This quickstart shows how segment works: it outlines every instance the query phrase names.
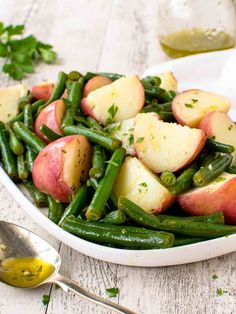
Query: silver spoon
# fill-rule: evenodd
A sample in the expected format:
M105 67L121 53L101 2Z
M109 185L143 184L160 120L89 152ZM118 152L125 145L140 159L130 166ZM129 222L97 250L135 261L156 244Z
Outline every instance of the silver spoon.
M10 258L27 257L36 257L54 266L54 272L46 279L38 284L32 286L29 288L35 288L46 283L53 283L58 285L66 292L71 291L78 295L95 303L116 311L117 313L126 314L134 314L136 313L108 300L102 298L80 287L79 284L59 274L59 270L61 265L61 258L57 251L48 243L44 240L32 232L15 224L4 221L0 221L0 263L6 259ZM0 282L13 286L12 285L3 281L0 276Z

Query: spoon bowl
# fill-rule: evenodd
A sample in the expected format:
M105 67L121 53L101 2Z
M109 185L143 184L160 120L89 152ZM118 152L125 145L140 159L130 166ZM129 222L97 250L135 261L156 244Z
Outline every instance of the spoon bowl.
M53 283L59 285L65 292L72 291L76 294L93 302L99 304L122 314L134 314L136 313L110 301L102 298L80 287L79 284L59 274L61 263L61 258L57 251L47 242L34 233L24 228L12 223L4 221L0 221L0 282L14 287L23 288L35 288L46 283ZM21 280L19 280L17 285L12 284L12 282L4 280L4 271L8 272L16 269L14 263L20 260L22 266L26 261L30 262L35 260L42 261L42 263L51 266L52 271L48 272L48 276L42 276L42 280L31 281L27 286L23 285L23 280L21 285ZM27 276L32 275L30 271L24 270L23 275ZM8 261L12 262L10 266L4 265Z

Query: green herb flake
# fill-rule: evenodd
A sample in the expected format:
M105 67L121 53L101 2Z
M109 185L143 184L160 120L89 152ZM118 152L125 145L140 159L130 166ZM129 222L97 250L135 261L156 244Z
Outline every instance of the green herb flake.
M120 291L119 292L119 288L115 287L111 288L107 288L106 290L106 293L109 298L117 297L118 296Z
M134 143L134 135L131 134L129 138L129 145L133 145Z
M225 290L224 290L221 288L217 288L217 294L218 296L222 296L224 294L229 292Z
M193 105L188 103L185 103L185 107L189 108L193 108Z
M44 305L48 305L50 301L50 296L48 295L43 295L42 302Z
M191 99L193 103L195 103L199 101L196 99Z
M140 186L147 187L148 186L146 182L143 182L138 185Z
M212 274L212 279L215 280L219 277L215 274L213 276Z
M142 143L144 139L144 137L139 137L137 141L137 143Z
M224 177L219 177L215 179L215 182L219 183L217 182L222 182L226 180Z
M106 122L108 123L106 124L109 124L113 122L116 114L118 110L118 109L117 105L116 107L115 104L111 104L113 105L108 109L109 116Z

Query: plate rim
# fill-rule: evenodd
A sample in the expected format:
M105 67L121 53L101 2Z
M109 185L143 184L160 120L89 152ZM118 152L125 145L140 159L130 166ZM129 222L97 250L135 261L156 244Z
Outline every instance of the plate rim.
M80 238L64 230L54 223L45 215L29 200L15 183L9 177L0 165L0 180L5 187L11 194L15 200L19 203L24 211L41 227L49 233L55 238L64 243L70 247L83 254L104 261L128 266L151 267L169 266L185 264L205 260L236 251L236 234L193 244L165 249L141 250L130 250L106 247ZM203 54L195 55L173 60L150 67L143 73L142 78L147 73L148 73L164 66L166 67L194 59L203 58L206 56L218 54L223 54L227 55L231 51L236 52L236 49L229 49L227 52L211 52Z

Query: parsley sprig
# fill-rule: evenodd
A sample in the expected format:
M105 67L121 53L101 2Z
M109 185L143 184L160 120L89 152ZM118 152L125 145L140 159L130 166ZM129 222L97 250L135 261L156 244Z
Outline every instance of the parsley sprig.
M38 41L35 36L31 35L23 37L24 25L10 25L6 26L0 21L0 57L6 58L6 62L2 68L3 72L7 73L10 77L16 80L20 80L26 76L26 74L33 73L35 68L36 64L40 61L50 64L56 60L57 56L56 52L54 52L51 45Z

